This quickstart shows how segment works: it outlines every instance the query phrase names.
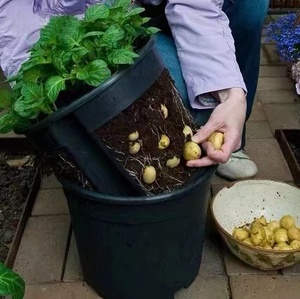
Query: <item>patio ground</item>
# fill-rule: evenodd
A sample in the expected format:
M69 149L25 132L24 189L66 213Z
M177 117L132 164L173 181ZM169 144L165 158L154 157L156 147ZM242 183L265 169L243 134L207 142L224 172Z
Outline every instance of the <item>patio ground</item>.
M70 229L70 220L65 198L60 185L54 178L46 178L43 182L31 216L27 224L18 252L14 267L25 279L27 286L25 299L95 299L100 297L95 294L93 290L82 281L82 275L72 233ZM272 45L263 43L261 51L261 65L260 76L256 100L251 118L247 125L247 144L246 151L258 165L259 171L256 179L270 179L293 183L293 179L288 167L277 142L274 138L274 130L278 128L300 129L300 102L294 90L293 84L286 76L286 66L279 62ZM194 282L188 289L179 291L176 295L175 299L277 299L300 299L300 265L292 267L282 271L263 272L250 267L241 262L225 249L218 236L213 229L209 229L204 249L202 265L198 276ZM228 182L215 175L211 191L213 195Z

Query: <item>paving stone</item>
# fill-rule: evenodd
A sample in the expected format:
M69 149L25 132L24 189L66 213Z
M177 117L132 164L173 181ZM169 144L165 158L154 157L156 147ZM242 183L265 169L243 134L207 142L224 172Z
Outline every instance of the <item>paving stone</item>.
M40 190L37 196L36 201L33 208L32 215L32 216L51 215L67 215L69 214L67 202L63 191L60 187L59 189L48 189Z
M262 121L266 120L266 118L264 110L262 104L257 101L255 101L253 105L252 112L248 121Z
M263 65L260 67L259 76L262 77L286 77L287 75L287 67L285 66L269 66Z
M262 46L266 53L266 57L267 56L270 63L270 64L275 65L280 64L278 65L286 64L281 61L280 60L278 54L276 53L275 46L274 44L265 44Z
M30 217L27 223L19 248L14 266L14 268L24 279L27 285L59 281L61 278L64 261L66 247L70 224L69 217L65 215L59 216L48 216Z
M293 83L289 78L283 77L272 77L274 78L266 77L260 77L258 83L257 90L292 90L295 88Z
M300 277L300 263L299 263L295 265L281 270L283 275L289 276L294 275L299 275Z
M52 284L34 285L30 285L26 287L26 291L24 299L101 299L101 297L96 294L86 283L80 282L75 282L73 283L64 283Z
M230 277L230 283L232 295L232 299L299 299L300 295L300 277L287 277L279 276L259 275L255 276L251 275L249 276L236 276Z
M260 55L260 65L269 65L269 62L268 57L266 53L263 48L261 48Z
M267 117L271 127L272 131L275 132L275 129L300 129L300 110L298 112L298 108L296 104L266 104L264 107L266 114ZM300 105L299 108L300 109Z
M226 181L226 183L214 184L212 186L212 193L214 197L221 189L222 189L229 185L232 182Z
M258 169L258 173L254 179L266 179L282 181L293 181L293 179L286 161L282 153L278 143L276 139L267 138L269 139L248 139L246 146L246 151L253 160L257 165Z
M278 273L275 271L262 271L248 265L239 259L230 252L229 249L225 248L225 243L224 246L223 250L224 256L224 262L227 275L231 276L240 275L251 275L255 274L262 275L275 275Z
M183 289L176 293L175 299L200 299L198 298L205 299L230 299L228 287L228 282L226 277L221 275L215 276L204 276L198 275L196 279L191 286L187 289Z
M206 238L203 250L202 259L201 265L199 273L201 275L209 276L210 275L221 275L225 273L223 263L221 258L219 242L219 237L211 234L208 234L210 235Z
M259 92L258 90L256 96L258 101L263 104L292 104L296 102L299 97L296 93L296 91L294 90L260 90Z
M246 137L247 139L254 138L273 138L273 136L269 123L266 121L261 121L257 122L247 122L246 127Z
M79 259L78 251L77 251L75 239L74 234L72 234L67 260L64 274L63 279L63 281L67 282L68 281L72 281L81 280L83 276L82 275L82 271Z
M51 176L44 176L42 179L41 185L41 189L53 189L62 188L62 186L59 181L58 181L54 175L49 175Z

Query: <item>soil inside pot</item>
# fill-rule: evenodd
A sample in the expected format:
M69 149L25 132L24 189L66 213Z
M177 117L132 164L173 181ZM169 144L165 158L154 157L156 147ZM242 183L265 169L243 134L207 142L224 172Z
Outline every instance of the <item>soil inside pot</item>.
M113 119L97 130L97 134L106 144L110 148L112 153L120 163L128 172L132 176L138 181L142 189L148 194L158 194L171 191L185 184L197 170L185 166L186 161L182 157L183 148L186 138L183 132L184 126L188 124L195 133L196 126L192 118L183 105L179 95L170 76L168 71L165 69L159 78L139 99ZM142 173L146 165L151 165L155 167L157 173L155 182L151 184L144 183L142 179ZM129 134L136 131L139 133L138 141L142 147L138 153L134 154L129 154L129 146L130 142L128 138ZM162 134L168 135L171 144L165 149L159 149L158 144ZM175 156L179 157L181 160L179 165L173 169L166 166L166 161ZM162 104L166 106L168 110L168 117L164 118L161 109Z
M158 80L136 101L114 118L97 130L96 133L108 148L111 154L121 166L127 171L129 176L132 176L143 191L148 195L160 194L172 191L184 185L187 185L193 176L199 170L196 168L190 168L185 166L186 162L182 157L183 148L185 141L189 141L190 137L186 138L183 132L184 126L187 125L195 132L197 127L188 111L184 106L176 89L174 83L167 70L164 70ZM67 180L75 183L80 186L88 189L92 189L90 184L82 174L76 164L76 161L72 161L66 152L59 150L59 151L48 153L42 157L42 161L44 173L49 174L53 172L60 182ZM136 154L129 154L129 142L128 135L137 130L139 134L138 142L142 145L140 151ZM145 184L142 179L142 173L146 165L151 165L155 167L157 175L153 184ZM171 144L165 149L159 149L158 144L162 134L168 135ZM176 156L180 158L180 164L174 168L170 168L166 166L166 161ZM168 117L164 118L160 105L165 105L168 110Z
M0 153L0 188L1 192L0 197L0 262L5 262L18 225L22 212L34 178L35 171L35 167L24 165L20 167L12 166L8 165L6 161L10 161L17 164L18 162L24 160L24 157L12 157L5 153Z

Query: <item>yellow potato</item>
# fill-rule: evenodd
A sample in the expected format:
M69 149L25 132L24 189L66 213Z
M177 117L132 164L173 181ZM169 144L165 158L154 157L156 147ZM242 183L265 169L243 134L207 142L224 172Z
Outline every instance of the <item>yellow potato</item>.
M136 131L132 132L132 133L128 135L128 139L131 141L135 141L139 138L139 134L138 131Z
M137 141L133 141L135 142L130 142L129 147L129 153L131 154L135 154L139 152L141 147L141 144Z
M251 227L253 227L257 224L265 226L267 225L267 221L265 217L263 216L259 216L261 217L257 218L252 222Z
M288 240L288 234L286 229L280 228L278 229L274 232L274 234L275 242L277 243L284 242L288 242L289 238Z
M168 116L168 111L167 107L163 104L161 104L161 109L160 109L163 117L165 120Z
M183 154L183 158L188 161L191 160L195 160L200 158L201 154L201 150L200 146L196 143L191 141L184 143Z
M251 242L256 246L261 246L265 244L266 242L266 234L263 226L256 224L251 230Z
M293 240L290 244L290 246L294 249L300 249L300 241L298 240Z
M158 148L160 149L164 149L168 147L170 143L170 140L168 136L164 134L162 134L161 137L160 141L159 139Z
M224 142L224 134L220 132L215 132L206 140L210 142L211 142L216 150L220 150Z
M192 130L189 126L185 125L183 131L184 137L185 135L185 140L189 140L188 139L189 136L190 138L194 135L193 134Z
M143 173L142 172L142 177L143 181L147 184L151 184L155 181L156 177L156 170L153 166L149 165L145 167Z
M237 239L241 241L242 241L247 238L249 238L249 231L247 229L243 228L235 228L233 232L233 236Z
M288 236L290 241L292 241L296 240L300 241L300 229L296 227L290 227L288 230Z
M295 221L292 216L288 215L283 216L280 220L280 223L281 227L285 229L289 229L291 227L295 226Z
M280 228L280 223L277 221L270 221L267 225L268 228L273 232L274 232L278 229Z
M174 157L167 160L166 162L166 166L170 168L174 168L178 166L180 163L180 158L176 156L174 156Z
M274 233L269 228L265 226L263 226L264 230L265 230L266 238L266 244L271 247L274 245L275 241Z

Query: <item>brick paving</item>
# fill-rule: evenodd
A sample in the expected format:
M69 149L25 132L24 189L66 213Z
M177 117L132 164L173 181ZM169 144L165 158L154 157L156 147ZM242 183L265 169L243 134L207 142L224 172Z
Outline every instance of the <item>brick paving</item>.
M54 177L44 179L30 218L26 227L15 262L14 267L25 279L27 286L25 299L92 299L100 298L89 286L82 281L82 274L74 238L70 229L70 221L66 201L60 185ZM259 171L256 179L272 179L292 183L293 179L287 164L274 137L274 130L278 128L300 129L300 109L299 98L295 93L293 84L286 76L286 68L274 53L274 46L264 43L261 52L261 65L257 96L252 115L247 125L247 143L246 150L257 164ZM300 264L281 271L271 271L265 272L249 267L233 256L223 245L218 235L211 224L208 216L208 231L203 254L203 258L198 277L188 289L181 290L175 295L175 299L284 299L300 299ZM214 176L211 191L212 196L227 184L227 180ZM6 137L15 137L13 133Z

